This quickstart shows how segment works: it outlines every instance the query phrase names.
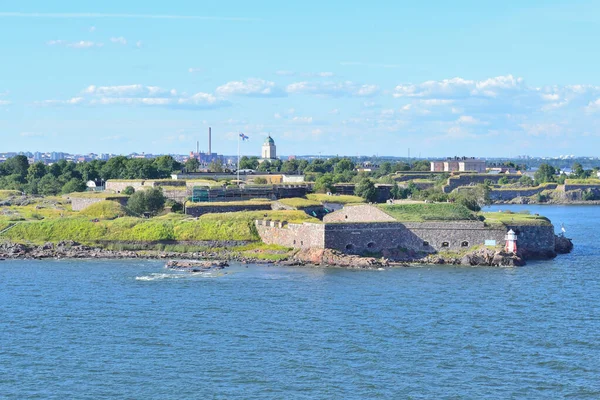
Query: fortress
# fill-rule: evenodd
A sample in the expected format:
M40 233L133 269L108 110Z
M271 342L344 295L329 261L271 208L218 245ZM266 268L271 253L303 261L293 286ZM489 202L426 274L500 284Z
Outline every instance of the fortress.
M507 232L511 229L517 233L519 252L530 257L555 257L555 239L554 228L551 223L535 224L512 223L486 225L483 221L471 220L447 221L401 222L372 205L357 205L345 207L326 216L322 223L305 223L299 224L282 221L259 220L254 223L263 242L299 249L315 248L337 250L344 253L361 255L402 250L423 255L447 251L461 251L476 246L490 246L494 247L503 245Z

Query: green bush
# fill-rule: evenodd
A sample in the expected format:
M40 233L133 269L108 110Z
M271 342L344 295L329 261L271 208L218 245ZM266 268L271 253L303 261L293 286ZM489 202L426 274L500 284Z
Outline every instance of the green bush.
M134 187L130 186L128 186L123 189L122 194L127 195L131 195L135 193L135 191Z

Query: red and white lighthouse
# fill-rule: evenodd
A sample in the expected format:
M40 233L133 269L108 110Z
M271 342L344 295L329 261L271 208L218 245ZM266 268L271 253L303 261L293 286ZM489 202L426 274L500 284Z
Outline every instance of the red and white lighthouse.
M511 229L507 233L505 237L506 243L505 247L505 251L508 252L516 254L517 252L517 236L515 232Z

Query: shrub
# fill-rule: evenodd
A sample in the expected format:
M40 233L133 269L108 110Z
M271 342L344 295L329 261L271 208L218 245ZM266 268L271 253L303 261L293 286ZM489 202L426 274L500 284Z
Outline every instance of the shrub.
M80 212L81 214L90 218L110 220L126 216L126 212L124 207L119 203L114 201L104 200L93 204L87 207Z
M367 178L363 178L355 187L355 195L362 197L365 200L371 202L377 202L377 190L372 180Z
M254 179L254 183L257 184L267 184L268 182L266 178L260 177L258 177Z
M122 194L127 195L131 195L135 193L135 191L134 187L130 186L127 186L124 190L123 188Z
M165 198L162 192L159 188L150 188L150 189L138 191L132 194L128 201L128 208L133 214L140 215L144 213L149 213L152 215L156 215L164 208L165 202Z

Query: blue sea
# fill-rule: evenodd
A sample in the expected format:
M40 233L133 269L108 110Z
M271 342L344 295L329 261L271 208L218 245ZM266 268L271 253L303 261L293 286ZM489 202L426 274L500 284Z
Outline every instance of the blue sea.
M520 268L428 266L371 271L281 267L266 265L234 265L223 271L201 274L188 274L164 270L162 261L61 260L0 262L0 399L488 399L599 399L600 391L600 206L500 206L493 209L529 210L551 217L558 230L562 222L575 245L573 253L548 261L531 262Z

